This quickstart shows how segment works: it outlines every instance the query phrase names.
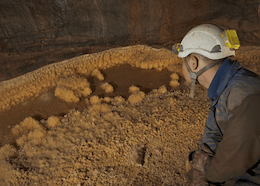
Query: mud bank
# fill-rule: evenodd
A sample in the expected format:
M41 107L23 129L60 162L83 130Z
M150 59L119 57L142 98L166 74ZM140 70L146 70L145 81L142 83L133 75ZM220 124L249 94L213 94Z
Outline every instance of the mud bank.
M12 139L3 143L0 152L0 185L166 185L188 185L185 176L185 161L189 152L198 148L199 140L203 131L208 109L207 91L200 86L196 86L196 95L194 99L188 97L189 93L187 88L184 88L180 70L181 62L172 52L164 49L158 50L144 46L138 46L114 49L95 54L83 56L45 67L10 81L2 82L0 91L3 96L1 102L1 118L8 117L0 126L10 132ZM249 54L259 49L247 49L241 50L237 57L252 70L259 73L259 60L257 51L253 57ZM17 116L17 123L11 123L13 116ZM119 72L118 76L111 76Z

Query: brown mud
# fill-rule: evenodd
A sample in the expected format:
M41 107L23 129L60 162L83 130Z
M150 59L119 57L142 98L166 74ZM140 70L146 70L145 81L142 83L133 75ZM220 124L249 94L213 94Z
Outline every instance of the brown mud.
M180 63L172 54L165 51L160 51L159 61L155 57L159 53L153 54L154 50L143 48L141 54L137 46L137 55L132 49L131 56L135 56L136 61L123 63L115 62L117 58L124 59L130 57L128 52L114 59L111 52L110 59L116 63L105 68L99 68L105 80L101 80L95 76L91 76L91 72L97 68L98 60L88 66L89 72L85 73L84 69L78 69L76 64L71 72L48 74L50 81L46 78L31 78L38 84L38 88L30 89L30 77L43 77L33 74L27 76L26 80L19 79L19 83L12 84L17 81L4 84L5 90L1 89L2 95L8 95L10 99L4 98L1 105L0 120L1 131L0 146L0 185L165 185L189 185L185 177L185 161L190 151L197 149L207 116L208 108L207 90L200 86L196 86L196 94L194 99L189 98L189 91L185 86L179 68ZM85 78L89 82L92 93L88 96L77 95L77 90L72 87L70 91L80 100L75 103L68 103L54 95L61 79L70 76L74 73L80 79ZM247 48L238 54L237 58L249 69L257 73L260 73L259 48ZM108 93L101 87L105 82L112 86L114 91ZM177 87L169 86L173 80L181 84ZM63 71L72 66L66 65ZM47 72L53 72L50 67ZM129 98L133 96L134 102ZM166 61L171 58L174 61ZM140 56L150 56L145 58Z
M38 120L45 119L53 115L58 116L62 116L69 112L69 110L74 108L81 110L87 107L84 99L82 99L77 103L68 103L54 96L54 88L53 88L47 92L42 93L41 95L36 98L12 107L11 109L0 112L0 121L1 119L0 128L1 128L0 135L0 146L9 143L15 143L16 137L12 135L11 128L22 121L26 117L30 116ZM106 93L101 87L102 82L98 78L92 77L89 78L89 82L91 82L91 86L94 95L98 95L100 97L110 97L121 96L127 99L130 94L129 90L128 90L130 86L135 85L139 87L143 91L147 93L154 89L158 88L163 85L167 85L171 79L170 76L172 73L165 69L161 71L153 70L146 70L138 68L132 67L128 64L119 66L107 69L102 72L106 76L106 81L112 84L115 89L112 93ZM179 86L178 89L182 89L184 86ZM184 82L184 78L179 81ZM13 117L6 117L11 116Z

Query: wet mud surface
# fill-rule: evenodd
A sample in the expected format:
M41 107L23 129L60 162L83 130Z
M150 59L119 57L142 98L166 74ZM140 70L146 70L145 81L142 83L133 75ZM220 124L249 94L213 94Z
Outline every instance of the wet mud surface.
M11 128L22 121L26 117L30 116L37 120L46 119L53 115L58 116L62 116L66 114L69 110L74 108L81 110L87 107L84 99L82 99L77 103L68 103L54 96L54 87L51 90L42 94L33 100L25 102L19 105L12 107L12 109L0 112L0 128L1 126L0 135L0 146L9 143L14 143L16 138L11 134ZM123 65L107 69L103 73L106 78L106 82L112 84L115 89L112 93L107 93L99 87L103 83L97 79L92 77L88 78L91 84L91 86L94 95L101 97L109 96L110 97L121 96L127 99L131 93L128 90L130 86L135 85L139 87L143 91L147 93L156 88L159 88L160 86L169 84L171 72L165 70L161 71L151 70L146 70L138 68L131 67L130 65ZM186 88L186 86L184 85L177 88L178 89ZM183 78L179 81L184 82Z
M188 92L184 85L173 89L169 86L171 71L146 70L130 67L128 64L103 70L105 81L110 83L116 89L111 93L106 93L98 86L101 82L97 78L89 79L93 90L92 95L98 95L101 102L93 104L89 101L91 96L76 103L67 103L54 96L54 89L44 93L32 100L13 107L9 110L1 113L1 119L6 121L2 125L2 145L9 143L14 146L6 145L1 148L1 156L7 158L1 170L6 172L0 177L12 186L18 184L25 185L128 185L179 185L186 184L185 176L185 158L189 151L196 149L202 131L207 109L207 102L205 91L199 86L198 95L195 101L188 98ZM146 94L141 102L134 104L129 102L128 98L131 94L128 90L133 84ZM51 124L53 117L58 118L58 124ZM105 97L111 97L110 101L101 98ZM193 134L194 130L199 131L199 135ZM6 115L13 115L6 119ZM10 134L12 127L14 134ZM178 81L183 82L182 78Z

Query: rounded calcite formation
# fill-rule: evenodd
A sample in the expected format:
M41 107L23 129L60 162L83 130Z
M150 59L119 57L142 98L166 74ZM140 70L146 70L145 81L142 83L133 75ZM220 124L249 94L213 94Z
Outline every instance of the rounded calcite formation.
M169 84L172 88L174 88L180 85L179 81L178 83L179 77L179 75L175 73L171 74L170 78L171 76L171 80Z
M52 116L48 118L47 121L47 126L50 128L60 125L60 118L55 116Z
M104 79L104 76L103 75L98 69L94 69L91 74L93 76L97 78L101 81L105 80Z
M70 76L64 78L60 78L58 82L57 81L57 86L55 90L55 96L69 103L75 103L79 101L80 100L80 96L84 96L85 97L91 94L92 92L91 87L90 89L90 84L86 78L79 76L74 75L70 75Z
M141 89L139 87L132 85L133 86L129 87L129 92L132 93L136 91L139 91Z
M101 99L97 96L93 96L91 97L90 98L90 103L93 105L101 102Z
M145 93L141 91L136 91L134 92L130 95L128 99L129 103L134 104L140 103L144 98L145 97Z
M167 92L167 89L165 85L162 85L164 86L159 87L158 91L161 93L163 93L163 94Z
M110 85L110 84L106 82L107 83L103 83L101 86L102 89L107 93L112 93L114 91L114 87L113 89L112 85Z

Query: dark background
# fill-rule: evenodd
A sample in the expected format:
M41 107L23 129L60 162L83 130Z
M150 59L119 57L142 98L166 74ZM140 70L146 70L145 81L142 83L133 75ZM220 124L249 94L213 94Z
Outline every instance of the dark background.
M199 24L206 23L210 23L237 30L242 46L256 45L260 45L260 18L259 0L184 0L180 1L174 0L11 0L0 0L0 81L10 79L31 71L46 65L84 54L97 52L116 47L143 44L159 48L165 47L170 49L172 44L180 40L190 29Z

